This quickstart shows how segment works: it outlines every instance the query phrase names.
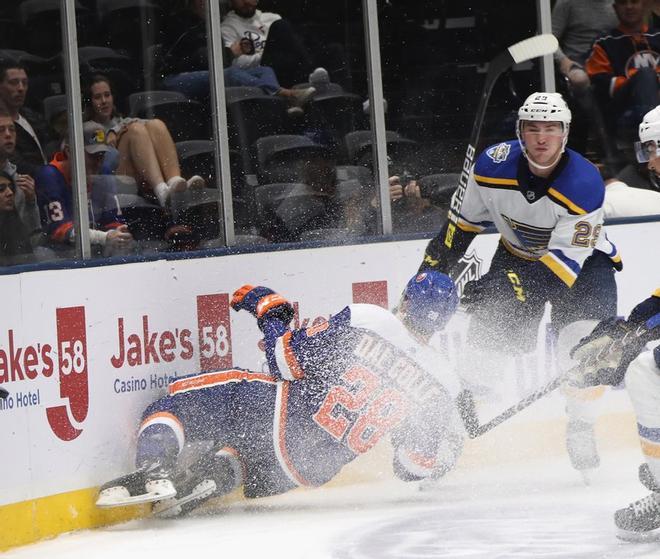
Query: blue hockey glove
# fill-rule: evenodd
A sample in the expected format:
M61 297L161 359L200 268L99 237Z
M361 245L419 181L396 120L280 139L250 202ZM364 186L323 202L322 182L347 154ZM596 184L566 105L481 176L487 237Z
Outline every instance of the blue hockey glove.
M280 322L286 327L294 317L294 310L291 304L282 296L275 292L271 289L263 286L258 286L244 285L233 293L231 306L235 311L246 310L258 319L259 328L263 331L266 323L276 321Z

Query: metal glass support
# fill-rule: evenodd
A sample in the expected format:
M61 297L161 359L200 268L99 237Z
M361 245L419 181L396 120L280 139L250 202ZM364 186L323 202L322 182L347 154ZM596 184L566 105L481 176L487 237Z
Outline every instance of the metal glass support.
M61 0L60 9L62 24L62 39L65 73L65 77L69 131L69 156L72 172L72 186L74 209L74 226L77 254L84 259L89 259L91 255L89 232L89 223L87 185L85 166L81 95L75 8L76 0Z
M220 234L227 246L235 245L235 238L229 151L227 132L228 128L223 65L223 44L221 34L219 2L206 2L207 40L209 67L209 82L210 88L213 126L215 165L217 175L219 171L220 204L218 208L220 220L223 224Z
M555 92L556 90L553 55L545 55L541 61L541 80L542 90L548 92ZM539 33L552 33L551 9L550 0L536 0L537 8L537 20Z
M363 0L364 27L366 40L367 60L367 70L369 86L370 114L373 137L372 145L374 166L374 173L379 190L381 217L382 234L389 236L392 232L392 221L389 191L386 134L382 80L382 75L378 21L377 0Z

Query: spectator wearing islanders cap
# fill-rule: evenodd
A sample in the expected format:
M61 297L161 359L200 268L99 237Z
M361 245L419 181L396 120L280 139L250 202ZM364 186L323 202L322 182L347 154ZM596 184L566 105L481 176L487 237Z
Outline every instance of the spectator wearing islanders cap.
M104 127L97 122L88 121L83 124L84 149L89 207L90 243L106 255L126 252L133 242L133 238L118 212L116 194L105 189L92 189L91 176L98 173L106 152L110 149L106 142ZM50 246L56 250L73 246L75 239L73 216L74 209L71 177L70 148L65 134L61 151L55 153L49 164L40 168L36 175L37 197L41 215L42 227L47 234Z

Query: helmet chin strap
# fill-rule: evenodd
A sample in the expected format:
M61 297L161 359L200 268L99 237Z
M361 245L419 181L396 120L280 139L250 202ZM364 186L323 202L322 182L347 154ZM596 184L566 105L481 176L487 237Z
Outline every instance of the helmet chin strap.
M562 142L562 146L557 155L552 162L546 165L542 165L534 161L529 155L525 146L524 142L522 141L521 134L519 130L517 130L517 136L520 147L523 154L531 165L536 168L542 170L547 170L553 168L559 161L565 150L568 138L568 132L565 132Z

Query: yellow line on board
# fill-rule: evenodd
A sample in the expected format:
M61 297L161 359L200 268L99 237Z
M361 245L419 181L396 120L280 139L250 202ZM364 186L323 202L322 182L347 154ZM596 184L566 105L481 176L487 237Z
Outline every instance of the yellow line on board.
M98 488L90 488L7 505L0 506L0 552L22 545L53 537L59 534L75 530L86 529L123 522L145 516L150 509L145 505L107 509L98 509L95 504Z

